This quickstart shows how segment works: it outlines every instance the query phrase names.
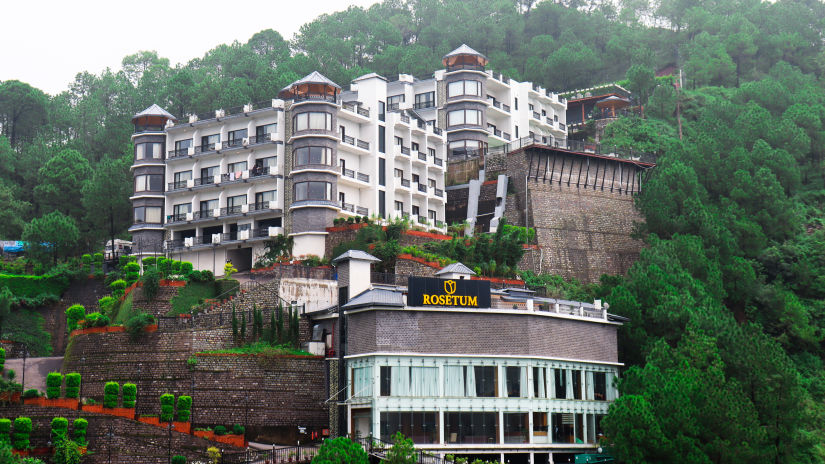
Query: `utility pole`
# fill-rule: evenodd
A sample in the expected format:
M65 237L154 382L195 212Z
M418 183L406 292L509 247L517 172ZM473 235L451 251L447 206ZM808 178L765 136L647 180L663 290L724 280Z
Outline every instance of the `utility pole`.
M679 80L676 86L677 106L677 115L678 131L680 142L683 137L681 117L681 97L682 75L682 70L680 67L679 72Z

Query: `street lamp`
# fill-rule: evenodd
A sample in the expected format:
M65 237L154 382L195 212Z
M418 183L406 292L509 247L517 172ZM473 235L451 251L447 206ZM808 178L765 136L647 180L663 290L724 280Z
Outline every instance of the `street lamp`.
M82 393L83 381L81 377L81 381L79 389L79 398L81 405L83 398ZM81 358L81 366L80 368L81 372L85 373L84 367L85 365L85 356L84 356L82 357Z
M114 436L113 429L113 425L110 421L109 426L109 430L107 434L106 433L107 441L108 463L109 464L111 464L111 448Z
M174 428L173 422L172 424L171 420L168 424L168 463L171 464L172 460L171 461L172 454L171 456L172 436L172 431Z
M27 347L24 343L23 346L23 369L21 383L21 387L23 391L24 394L25 392L25 380L26 364L26 360L28 353ZM21 404L23 401L23 396L21 393Z

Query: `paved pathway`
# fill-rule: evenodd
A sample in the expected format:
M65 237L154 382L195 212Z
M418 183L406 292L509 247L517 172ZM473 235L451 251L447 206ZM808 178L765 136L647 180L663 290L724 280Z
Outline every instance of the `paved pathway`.
M63 361L63 357L28 357L26 361L25 383L24 388L26 390L34 388L42 392L46 391L46 377L49 372L60 372ZM15 358L13 359L7 359L5 363L5 369L13 369L16 375L15 382L21 383L23 380L23 358Z

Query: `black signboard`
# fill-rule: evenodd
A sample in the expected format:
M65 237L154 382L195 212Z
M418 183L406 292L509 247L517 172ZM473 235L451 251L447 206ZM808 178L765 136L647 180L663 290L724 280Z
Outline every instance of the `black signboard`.
M447 279L416 277L410 276L408 283L408 292L407 305L415 307L452 307L475 308L490 308L491 304L490 289L490 282L485 280Z

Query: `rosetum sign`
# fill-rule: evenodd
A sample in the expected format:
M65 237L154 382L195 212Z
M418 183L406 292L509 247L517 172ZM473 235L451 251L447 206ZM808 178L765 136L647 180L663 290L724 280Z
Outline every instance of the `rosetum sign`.
M481 308L489 308L491 302L489 281L457 279L444 280L435 278L415 277L410 277L408 284L408 295L407 302L408 306L421 307L446 307Z

